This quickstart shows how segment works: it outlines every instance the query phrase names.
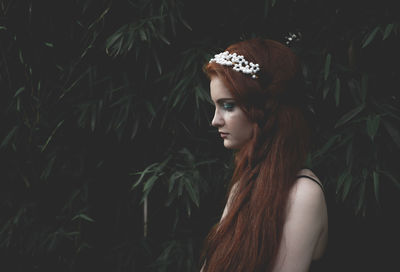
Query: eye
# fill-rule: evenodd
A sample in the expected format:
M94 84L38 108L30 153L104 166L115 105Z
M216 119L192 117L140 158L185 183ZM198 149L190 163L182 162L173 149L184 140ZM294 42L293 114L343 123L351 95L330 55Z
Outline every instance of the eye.
M224 109L228 111L232 111L233 110L235 106L234 103L230 102L224 102L222 103L223 109Z

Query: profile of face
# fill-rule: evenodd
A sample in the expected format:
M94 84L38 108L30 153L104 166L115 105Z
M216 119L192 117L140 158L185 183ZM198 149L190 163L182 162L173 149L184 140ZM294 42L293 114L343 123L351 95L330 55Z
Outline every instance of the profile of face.
M215 113L212 122L212 126L216 127L224 141L224 146L229 149L240 149L252 137L253 125L249 120L241 108L237 104L234 98L229 90L220 78L212 75L210 83L210 92L211 98L215 106Z

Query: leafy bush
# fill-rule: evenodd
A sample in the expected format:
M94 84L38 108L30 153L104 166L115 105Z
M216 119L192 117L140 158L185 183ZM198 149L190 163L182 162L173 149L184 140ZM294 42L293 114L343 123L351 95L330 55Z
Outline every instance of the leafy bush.
M233 1L138 0L112 1L1 1L0 44L1 127L0 131L1 185L0 245L3 265L11 271L49 270L54 271L78 271L98 269L109 271L197 271L199 250L210 227L217 221L224 204L225 187L232 171L232 155L221 146L215 131L209 126L213 110L208 93L208 83L201 69L211 56L235 41L258 36L280 40L290 31L301 32L302 40L292 47L302 59L304 76L309 89L315 124L314 151L310 155L309 164L325 182L328 199L346 203L358 215L369 216L391 210L396 206L399 187L400 110L398 91L400 72L397 63L399 59L399 21L393 3L295 0Z

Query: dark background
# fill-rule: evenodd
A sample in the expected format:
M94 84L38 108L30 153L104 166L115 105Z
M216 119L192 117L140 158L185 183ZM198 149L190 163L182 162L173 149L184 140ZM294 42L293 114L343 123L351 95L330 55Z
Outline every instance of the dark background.
M395 8L396 1L280 0L249 1L129 0L33 1L1 0L0 8L0 271L199 271L198 258L205 235L218 220L223 208L226 188L232 169L232 153L224 149L210 123L213 111L209 98L208 83L201 66L230 44L247 38L262 37L284 42L288 32L301 33L301 40L291 46L303 62L303 72L309 95L315 129L313 149L308 164L325 184L329 213L330 238L326 255L317 264L317 271L395 271L399 270L399 189L400 107L399 102L400 68L399 10ZM147 235L144 235L144 201L147 205L148 218Z

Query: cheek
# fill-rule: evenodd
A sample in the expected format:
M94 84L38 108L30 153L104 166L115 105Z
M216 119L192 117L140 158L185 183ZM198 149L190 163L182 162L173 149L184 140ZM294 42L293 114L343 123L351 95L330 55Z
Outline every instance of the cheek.
M247 122L245 127L243 129L243 134L245 135L243 135L246 140L250 140L253 135L253 125L251 123Z
M240 135L240 139L244 141L250 140L253 134L253 125L247 118L244 114L241 114L235 121L237 122L235 126L238 134L239 137Z

